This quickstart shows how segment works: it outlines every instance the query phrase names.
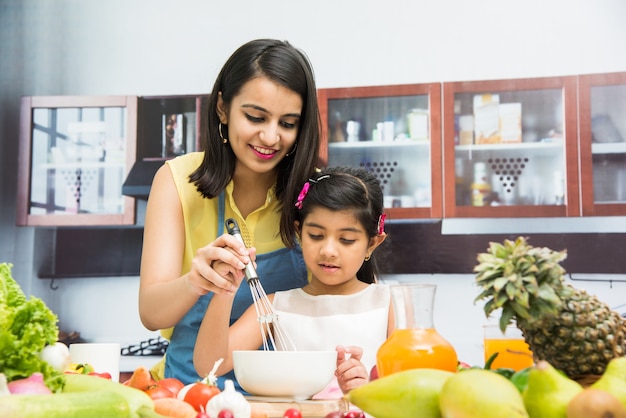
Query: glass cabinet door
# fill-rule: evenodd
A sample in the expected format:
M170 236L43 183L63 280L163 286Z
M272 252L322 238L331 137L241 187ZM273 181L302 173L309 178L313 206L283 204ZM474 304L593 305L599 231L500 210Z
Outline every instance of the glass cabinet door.
M445 195L444 212L446 217L513 217L536 216L578 216L579 209L576 107L576 79L572 77L538 79L444 83L444 137Z
M320 156L331 166L342 165L366 168L377 176L383 189L386 209L391 216L398 218L434 218L442 216L441 193L440 84L408 85L364 87L320 90L319 95L321 104L325 143Z
M580 76L579 80L580 114L581 164L583 215L626 215L626 73L610 73Z
M135 157L137 99L133 97L23 97L22 102L17 225L52 225L59 226L82 225L113 225L134 224L134 199L122 196L122 185Z

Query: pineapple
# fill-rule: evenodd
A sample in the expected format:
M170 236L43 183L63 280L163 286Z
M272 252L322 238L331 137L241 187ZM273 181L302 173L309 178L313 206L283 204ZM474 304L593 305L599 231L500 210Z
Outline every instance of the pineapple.
M626 355L626 320L596 297L565 282L564 278L565 270L559 263L567 257L566 251L559 252L544 248L531 247L525 238L519 237L515 241L505 240L503 244L491 242L487 253L480 253L477 258L479 264L474 268L476 283L484 290L476 297L475 302L486 300L484 310L488 318L493 311L502 309L499 325L503 332L508 324L514 323L523 332L525 340L532 351L536 361L544 359L573 379L582 379L588 375L602 375L610 359Z

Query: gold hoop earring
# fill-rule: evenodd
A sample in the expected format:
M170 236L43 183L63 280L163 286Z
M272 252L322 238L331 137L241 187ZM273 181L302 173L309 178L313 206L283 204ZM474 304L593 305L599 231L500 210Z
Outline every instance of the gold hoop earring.
M284 155L287 157L294 154L297 147L297 141L294 145L294 147L286 154Z
M218 125L218 130L220 138L221 138L223 143L226 144L228 141L228 139L223 136L222 129L222 124L220 121Z

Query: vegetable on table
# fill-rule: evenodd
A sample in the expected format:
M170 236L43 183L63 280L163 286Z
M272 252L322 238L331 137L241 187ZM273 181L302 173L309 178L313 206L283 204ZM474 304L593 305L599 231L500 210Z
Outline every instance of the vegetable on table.
M67 381L64 389L64 393L82 393L87 394L91 393L114 392L124 397L129 405L132 417L144 416L140 412L154 412L154 405L153 401L145 392L110 380L88 375L80 374L66 374Z
M70 393L59 393L51 395L13 395L0 397L0 418L18 417L23 418L61 417L66 418L82 418L90 416L97 416L101 418L131 418L130 406L123 395L110 391L102 391L100 392Z
M0 341L2 345L2 355L0 355L0 371L5 374L8 382L26 378L37 372L41 373L47 387L54 392L59 392L63 387L66 378L63 373L41 358L40 355L46 346L56 344L58 337L57 316L49 309L41 299L32 296L28 299L11 274L12 265L7 263L0 263Z
M196 418L198 413L193 406L182 400L171 397L154 399L155 412L170 418Z
M225 409L230 410L233 414L235 418L248 418L251 414L251 405L245 398L243 395L235 390L233 381L228 378L225 382L224 390L210 399L206 405L206 411L211 418L217 418L220 412Z
M45 385L42 373L37 372L26 378L22 379L18 379L8 383L8 388L11 394L34 394L45 395L52 394L52 391Z
M131 376L127 381L123 382L123 384L142 391L145 391L152 386L156 384L155 380L152 377L149 370L145 367L141 366L134 370Z
M40 358L48 363L57 370L62 372L65 371L68 366L71 362L71 359L68 346L62 342L58 341L52 345L48 345L40 352Z

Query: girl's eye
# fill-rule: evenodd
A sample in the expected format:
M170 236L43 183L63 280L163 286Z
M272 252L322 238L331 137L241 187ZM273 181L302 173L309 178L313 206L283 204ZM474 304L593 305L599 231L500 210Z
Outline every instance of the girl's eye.
M351 239L341 238L340 241L345 244L350 245L355 243L356 241L355 239Z
M282 126L288 129L293 129L297 127L297 124L295 123L291 123L284 121L282 121L280 122Z
M245 115L247 119L254 123L260 123L264 121L264 119L260 117L256 117L246 113Z
M322 235L318 235L309 233L309 235L308 233L310 239L313 240L322 240L323 238L323 236Z

